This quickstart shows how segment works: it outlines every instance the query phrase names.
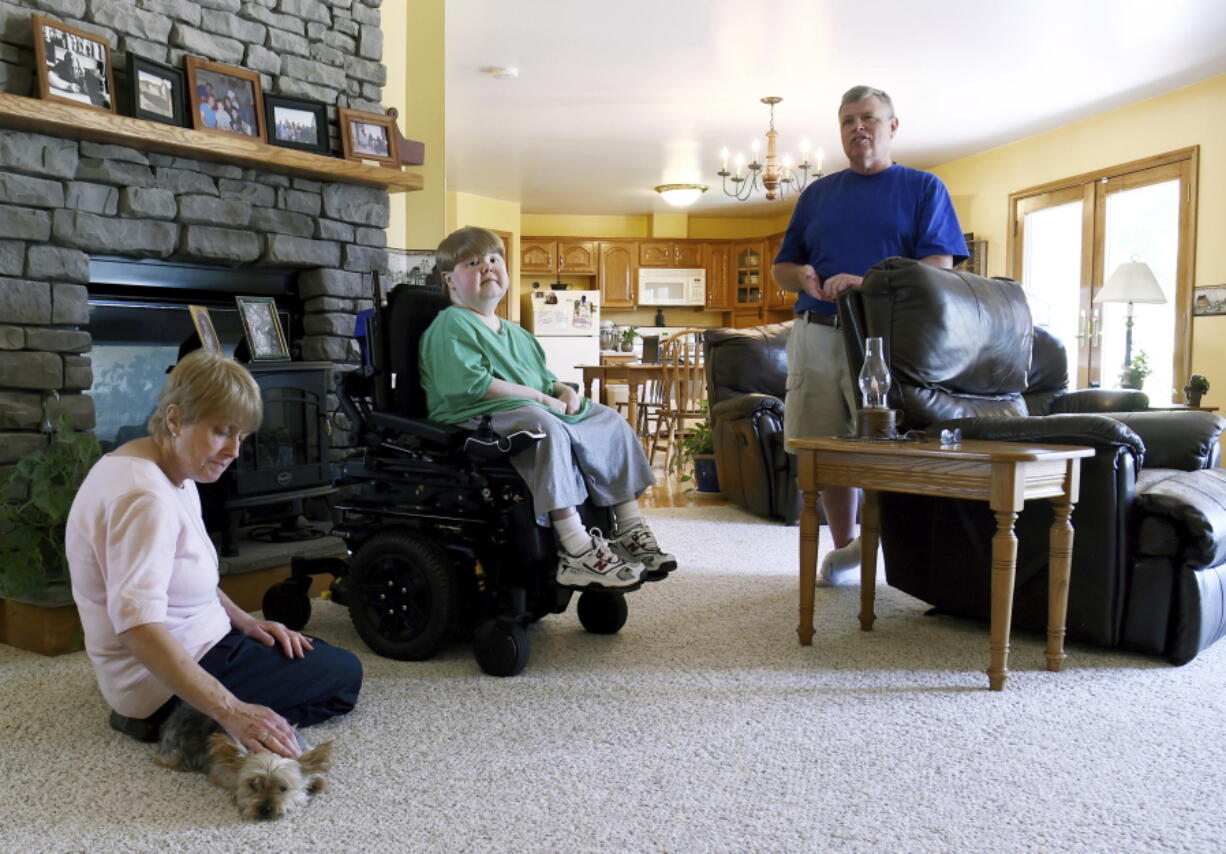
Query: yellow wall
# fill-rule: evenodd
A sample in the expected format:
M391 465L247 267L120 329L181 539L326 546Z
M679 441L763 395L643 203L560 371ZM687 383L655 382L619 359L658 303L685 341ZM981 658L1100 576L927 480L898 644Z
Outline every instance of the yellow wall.
M425 164L406 169L423 174L424 190L392 195L388 236L389 246L394 248L427 249L435 247L445 235L445 41L444 36L445 0L413 0L409 2L386 2L380 11L384 35L384 61L388 71L388 80L383 93L383 105L399 109L399 128L405 137L424 142L426 147Z
M512 320L519 320L518 292L519 272L521 207L519 203L488 198L465 193L448 193L446 197L446 234L469 225L512 233L510 255L507 259L511 283L511 294L510 307Z
M1058 129L935 168L951 192L963 229L989 241L988 274L1004 276L1009 214L1008 194L1068 177L1194 145L1200 145L1199 189L1193 286L1226 284L1226 242L1220 238L1226 228L1226 194L1220 191L1226 184L1226 74L1179 90L1098 115ZM1226 317L1197 317L1193 322L1192 372L1205 374L1212 386L1204 404L1226 403Z
M607 216L551 214L523 215L521 233L532 236L587 237L611 239L618 238L683 237L698 239L729 239L762 237L784 231L791 216L791 206L777 214L763 218L697 217L684 214L662 214L623 216Z
M527 214L522 217L522 233L532 236L586 237L609 238L645 238L651 236L650 219L647 215L633 216L614 216L551 214Z

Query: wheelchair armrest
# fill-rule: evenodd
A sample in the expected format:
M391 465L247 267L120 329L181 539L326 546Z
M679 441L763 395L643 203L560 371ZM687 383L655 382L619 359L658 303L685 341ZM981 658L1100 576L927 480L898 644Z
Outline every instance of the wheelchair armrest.
M383 412L371 411L367 417L376 428L393 431L415 437L434 444L448 447L456 444L466 432L460 428L427 420L403 417Z
M466 455L474 459L487 462L512 456L542 440L545 436L544 431L521 430L504 437L496 434L491 431L487 433L483 431L469 436L464 443L463 449Z

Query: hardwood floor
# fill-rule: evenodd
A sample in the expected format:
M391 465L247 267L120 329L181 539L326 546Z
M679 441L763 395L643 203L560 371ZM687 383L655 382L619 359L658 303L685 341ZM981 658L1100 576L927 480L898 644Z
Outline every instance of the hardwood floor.
M652 467L658 482L655 486L649 488L639 499L640 505L647 508L706 506L724 505L728 503L719 493L712 494L700 493L693 489L693 482L681 483L672 475L665 471L662 465Z

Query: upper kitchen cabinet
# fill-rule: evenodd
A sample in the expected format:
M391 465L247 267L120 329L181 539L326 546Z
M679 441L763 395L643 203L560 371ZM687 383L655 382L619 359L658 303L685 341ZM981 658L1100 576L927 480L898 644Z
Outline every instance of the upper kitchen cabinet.
M637 247L633 241L603 241L598 244L598 286L601 293L601 310L635 308L636 304Z
M703 243L696 242L660 241L651 240L638 242L638 266L649 267L699 268L704 265Z
M778 254L784 235L780 233L767 238L766 245L766 256L763 260L766 285L765 304L768 309L786 309L792 306L796 298L796 294L783 288L776 282L772 271L774 259Z
M764 246L762 240L732 243L732 274L733 302L734 306L760 306L763 302L763 292L765 277L763 265Z
M524 274L536 273L578 275L597 275L598 261L595 241L585 240L553 240L525 237L521 241L521 258L520 271Z
M597 275L598 267L597 243L593 241L558 241L558 265L557 270L558 274L581 275Z
M534 273L557 273L558 246L557 241L542 241L529 238L521 238L521 257L520 270L521 274Z
M730 252L730 245L725 241L709 243L706 247L707 292L705 309L710 310L723 311L732 308L729 291Z

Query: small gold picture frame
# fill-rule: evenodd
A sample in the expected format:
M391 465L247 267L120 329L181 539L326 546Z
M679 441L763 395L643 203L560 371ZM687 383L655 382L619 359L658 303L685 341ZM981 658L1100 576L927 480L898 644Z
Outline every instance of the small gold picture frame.
M289 350L280 321L274 299L269 297L236 296L236 301L252 361L285 361L290 359Z
M203 348L211 352L222 354L221 344L213 325L207 307L199 305L188 305L189 310L195 330Z

